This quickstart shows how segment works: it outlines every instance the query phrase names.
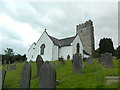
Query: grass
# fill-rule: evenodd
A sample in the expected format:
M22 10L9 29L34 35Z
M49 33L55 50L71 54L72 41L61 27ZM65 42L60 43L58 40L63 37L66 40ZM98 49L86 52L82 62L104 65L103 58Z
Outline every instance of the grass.
M98 63L97 60L92 60L94 61L90 64L85 64L87 63L83 62L85 65L85 66L82 71L84 73L80 74L73 74L72 69L72 65L71 61L66 61L65 64L58 64L57 61L51 61L52 64L53 62L54 68L55 66L57 76L56 76L57 78L56 79L60 81L60 84L56 86L58 87L56 88L116 88L118 87L118 83L113 83L109 85L107 85L106 86L104 77L109 75L110 76L115 76L113 75L117 76L118 74L118 60L113 60L113 68L111 69L104 69L103 71L101 64ZM23 63L16 63L16 69L12 71L7 71L6 77L5 79L4 88L19 88L20 84L20 81L21 71ZM39 77L36 76L36 63L34 62L35 63L31 63L32 67L32 72L31 87L29 88L38 88L39 86ZM4 69L6 68L4 67L3 67Z

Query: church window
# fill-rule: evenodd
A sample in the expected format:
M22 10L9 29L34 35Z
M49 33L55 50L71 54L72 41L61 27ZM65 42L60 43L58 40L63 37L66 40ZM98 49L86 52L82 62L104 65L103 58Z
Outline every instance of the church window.
M40 54L43 55L44 55L45 45L46 44L42 44L40 48L41 49Z
M67 58L67 60L70 60L70 55L68 55Z
M81 52L80 51L80 46L78 42L76 46L77 50L77 53Z

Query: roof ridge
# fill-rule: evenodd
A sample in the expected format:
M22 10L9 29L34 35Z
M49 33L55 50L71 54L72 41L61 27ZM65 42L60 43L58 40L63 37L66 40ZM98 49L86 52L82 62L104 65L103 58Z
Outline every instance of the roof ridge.
M61 40L68 39L76 37L76 34L75 36L67 37L68 38L58 39Z

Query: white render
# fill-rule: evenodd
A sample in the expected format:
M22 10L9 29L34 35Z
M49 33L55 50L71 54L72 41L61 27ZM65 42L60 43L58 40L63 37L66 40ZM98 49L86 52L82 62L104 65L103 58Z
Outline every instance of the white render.
M66 60L67 60L67 56L69 55L71 60L73 57L73 53L74 55L77 51L75 50L77 49L76 46L78 42L80 46L80 52L79 52L82 56L83 58L83 45L79 36L80 35L76 35L73 40L70 44L71 45L63 46L55 45L55 44L46 31L47 30L45 30L37 42L38 43L33 43L29 49L27 55L27 59L28 61L33 60L31 61L36 61L36 57L41 54L40 53L41 49L40 47L43 43L45 45L44 54L45 55L41 55L44 61L48 60L49 61L53 60L57 60L62 57Z
M72 44L74 45L72 45L73 47L73 51L72 49L73 53L71 54L75 54L76 52L76 46L78 42L80 45L80 53L82 56L83 59L83 45L80 39L79 35L77 35Z
M65 47L61 47L59 50L59 54L60 52L59 57L63 57L66 61L67 59L68 54L69 55L71 60L72 58L72 54L73 56L72 50L72 46L63 46Z

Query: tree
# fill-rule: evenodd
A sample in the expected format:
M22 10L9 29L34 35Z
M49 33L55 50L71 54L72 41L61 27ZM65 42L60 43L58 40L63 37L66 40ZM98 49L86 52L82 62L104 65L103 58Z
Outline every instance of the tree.
M95 58L100 57L99 50L99 48L95 50L94 55Z
M12 63L14 62L14 57L13 59L14 53L13 49L9 48L8 48L4 50L5 55L2 55L2 59L3 63L5 60L8 64L9 60L11 64Z
M115 51L115 56L118 58L116 59L120 59L120 47L119 45Z
M109 53L113 53L111 54L114 55L114 49L112 40L109 38L104 38L100 40L99 47L99 53L100 55L107 52Z
M5 51L4 49L5 55L13 56L14 54L13 49L9 48L8 47Z

